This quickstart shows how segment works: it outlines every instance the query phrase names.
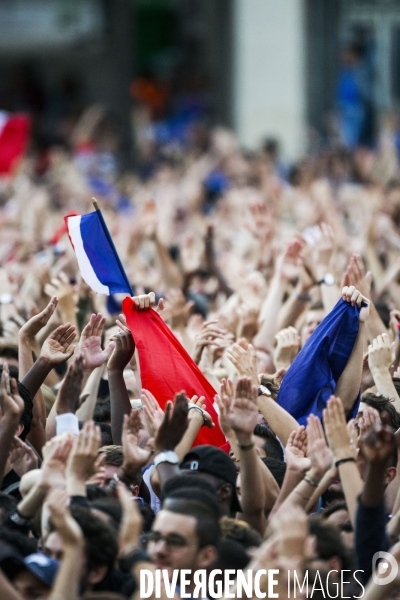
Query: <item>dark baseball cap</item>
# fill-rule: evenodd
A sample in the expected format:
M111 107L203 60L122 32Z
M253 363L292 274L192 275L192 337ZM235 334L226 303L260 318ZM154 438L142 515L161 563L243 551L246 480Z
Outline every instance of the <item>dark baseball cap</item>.
M230 484L232 488L232 498L231 511L241 512L241 507L237 496L236 489L237 471L233 462L227 454L218 448L210 445L204 445L192 448L185 456L180 465L180 469L184 470L195 471L212 475Z
M24 558L23 562L26 568L39 580L50 587L53 585L59 566L59 562L39 552L30 555Z
M15 575L22 570L26 569L40 581L50 588L52 587L59 567L58 561L54 560L39 552L24 557L15 552L8 544L0 544L0 566L8 578L12 580Z

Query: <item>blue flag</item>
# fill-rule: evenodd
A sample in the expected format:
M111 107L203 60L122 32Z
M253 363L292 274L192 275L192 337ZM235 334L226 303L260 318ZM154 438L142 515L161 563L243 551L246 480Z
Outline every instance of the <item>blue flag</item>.
M305 425L309 414L313 414L321 418L328 399L335 391L337 383L344 370L352 352L357 336L359 328L359 315L360 309L341 299L316 329L299 353L288 370L284 378L277 397L277 403L293 416L299 423ZM357 414L359 402L359 396L351 412L351 418Z

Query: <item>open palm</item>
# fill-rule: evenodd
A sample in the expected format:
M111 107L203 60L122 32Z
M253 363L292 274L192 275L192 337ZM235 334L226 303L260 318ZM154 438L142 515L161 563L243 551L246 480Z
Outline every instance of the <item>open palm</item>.
M102 350L101 343L102 333L106 319L99 312L97 315L93 314L91 316L89 322L82 331L79 347L80 352L83 356L85 369L94 369L100 366L106 362L111 354L115 346L115 342L110 342L106 349Z
M258 416L257 393L257 389L253 386L250 378L246 377L243 377L238 380L235 398L232 405L230 406L228 414L228 420L231 427L235 432L240 432L248 434L252 434L257 423Z
M40 356L53 364L59 364L69 359L72 355L75 348L72 342L75 339L76 331L75 327L69 323L66 324L59 327L46 339L42 347Z

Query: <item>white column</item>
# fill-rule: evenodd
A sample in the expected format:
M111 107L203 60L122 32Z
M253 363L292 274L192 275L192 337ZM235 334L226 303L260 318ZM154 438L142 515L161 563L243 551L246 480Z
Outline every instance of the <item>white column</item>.
M234 112L235 128L241 144L248 148L256 148L265 137L275 137L280 142L284 157L292 159L299 157L304 150L305 108L305 95L306 91L303 4L302 0L235 0L234 33Z

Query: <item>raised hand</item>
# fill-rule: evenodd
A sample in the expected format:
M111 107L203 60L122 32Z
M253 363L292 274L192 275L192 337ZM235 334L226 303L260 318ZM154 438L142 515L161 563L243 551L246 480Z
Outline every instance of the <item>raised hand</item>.
M193 306L193 301L187 301L181 289L172 289L168 291L165 300L165 308L162 316L165 321L169 321L172 328L175 329L186 326L190 311Z
M360 309L359 317L360 323L364 323L369 316L370 308L370 300L361 294L362 293L353 286L347 287L346 285L342 290L342 296L343 300L349 303L353 306L357 305ZM366 307L362 307L362 303L366 303Z
M315 236L314 244L317 254L316 258L319 267L326 269L328 268L331 260L334 249L334 233L332 227L328 224L323 222L320 226L316 226L315 231L319 233Z
M204 322L201 327L200 331L195 335L195 343L193 353L193 359L197 365L200 361L202 352L204 347L213 345L218 346L224 345L226 333L227 331L218 327L218 320L211 320L213 321Z
M149 292L148 294L144 294L136 296L135 295L132 299L135 305L135 309L139 311L143 310L147 310L153 307L155 303L155 296L154 292Z
M65 473L68 459L72 449L74 441L73 435L69 433L61 436L54 437L46 443L42 450L44 458L41 469L41 481L42 485L48 488L55 486L65 486Z
M241 377L237 383L234 400L229 409L228 414L229 424L236 434L239 443L245 444L250 442L258 419L258 404L257 387L252 384L252 380L248 377Z
M370 298L371 296L371 285L372 277L371 272L366 272L364 264L361 256L357 254L352 254L350 261L343 279L343 286L353 286L360 291L363 296Z
M237 342L227 349L226 354L227 358L231 361L237 370L239 375L249 377L251 380L253 385L258 386L257 367L257 358L255 348L249 343L246 350Z
M68 461L67 468L67 480L77 480L80 484L86 482L95 472L95 464L97 460L101 441L101 435L100 428L95 425L93 421L87 421L75 439L73 448Z
M164 419L157 433L155 440L155 448L157 452L161 452L165 450L174 450L181 440L188 426L188 400L185 393L183 391L176 395L174 403L172 401L168 401L165 408L165 414Z
M84 538L80 527L76 521L71 515L68 504L69 504L69 498L66 490L60 487L55 487L50 492L47 498L47 506L49 510L52 523L56 531L59 535L64 545L75 547L81 547L84 543Z
M135 347L134 341L131 332L126 328L121 330L111 338L111 341L116 344L107 364L108 370L123 371L130 361L134 353Z
M148 462L152 454L151 451L140 448L138 439L139 435L139 431L143 428L141 421L141 411L138 409L132 409L130 415L124 415L123 429L122 434L122 446L124 459L122 468L125 473L132 476L141 470Z
M293 327L289 327L278 332L278 333L275 337L277 344L274 353L274 364L276 369L287 369L292 363L299 351L300 347L300 336L297 330Z
M370 463L386 463L391 454L395 451L397 444L395 435L392 429L388 426L376 423L372 430L360 439L360 445L363 457Z
M122 520L119 531L119 557L126 556L139 547L139 538L141 534L143 525L143 519L136 502L132 502L132 496L123 484L119 483L117 487L117 494L122 510Z
M290 503L286 503L283 510L278 511L271 521L272 530L276 533L277 539L277 549L280 555L289 558L293 558L304 559L304 547L306 539L308 535L308 517L305 511L298 505Z
M87 370L92 370L102 365L107 361L115 347L115 342L111 340L106 349L102 350L101 343L102 335L106 319L101 313L96 314L92 314L88 323L84 328L81 334L79 345L79 352L83 355L84 361L84 368Z
M388 372L391 365L392 365L394 358L392 351L392 346L390 342L388 334L385 333L380 335L372 341L368 348L368 364L372 375L384 371Z
M185 274L189 274L195 271L200 267L203 253L204 251L204 245L197 240L193 234L189 232L185 236L181 245L180 250L181 262L183 271Z
M38 467L38 458L33 449L19 438L15 436L11 449L9 460L11 467L20 478L26 473Z
M57 414L73 413L75 414L81 404L81 395L84 376L84 359L82 353L75 357L75 361L69 365L65 378L58 392L57 403Z
M308 454L311 464L310 476L314 479L320 481L333 465L333 452L327 445L320 419L313 415L309 415L307 422Z
M275 267L275 272L279 278L286 281L290 281L298 277L301 265L300 254L304 245L304 240L295 239L287 244L284 250L277 259Z
M162 410L154 396L148 390L142 389L141 396L141 401L142 403L144 416L147 428L152 438L155 436L164 418L164 411Z
M75 288L70 282L68 276L64 272L60 272L58 276L52 279L50 283L47 283L44 287L44 291L47 296L52 297L56 296L60 304L71 305L75 306L75 297L76 295Z
M211 428L215 426L212 420L211 416L206 410L204 406L205 402L205 397L203 396L197 397L199 396L195 395L189 400L189 411L188 416L189 420L194 419L201 418L201 426L205 426ZM190 412L190 407L196 407L201 410L194 409Z
M19 394L17 382L14 378L10 378L8 364L4 362L0 385L0 398L1 420L16 428L19 425L20 419L25 407L24 402Z
M140 230L146 238L150 239L155 240L157 236L158 219L155 201L149 198L145 203L139 216Z
M327 403L326 407L323 412L323 420L327 441L334 455L335 462L345 458L354 457L355 459L354 447L350 442L347 430L345 413L343 405L340 399L334 396L331 396Z
M358 451L358 441L360 434L359 430L358 421L356 426L356 419L352 419L347 422L346 428L349 440L351 450L353 455L356 456Z
M19 337L27 340L31 343L33 342L38 332L46 326L54 312L56 308L58 303L58 299L54 295L50 301L46 308L37 314L33 316L23 325L19 331Z
M380 417L378 411L371 407L368 407L363 410L362 416L358 417L357 423L359 430L359 438L368 434L380 421Z
M215 395L215 400L218 406L219 410L219 423L221 430L227 438L231 438L235 436L235 434L228 417L230 409L234 399L234 388L233 384L231 380L223 378L221 381L220 391L220 395Z
M68 323L58 327L45 341L42 346L40 354L41 359L53 365L61 364L63 362L67 361L72 355L74 353L75 347L72 343L76 335L76 327Z
M310 458L307 457L307 433L305 427L301 426L298 430L292 432L290 435L286 445L286 455L287 469L290 471L301 472L305 473L310 468L311 464Z

